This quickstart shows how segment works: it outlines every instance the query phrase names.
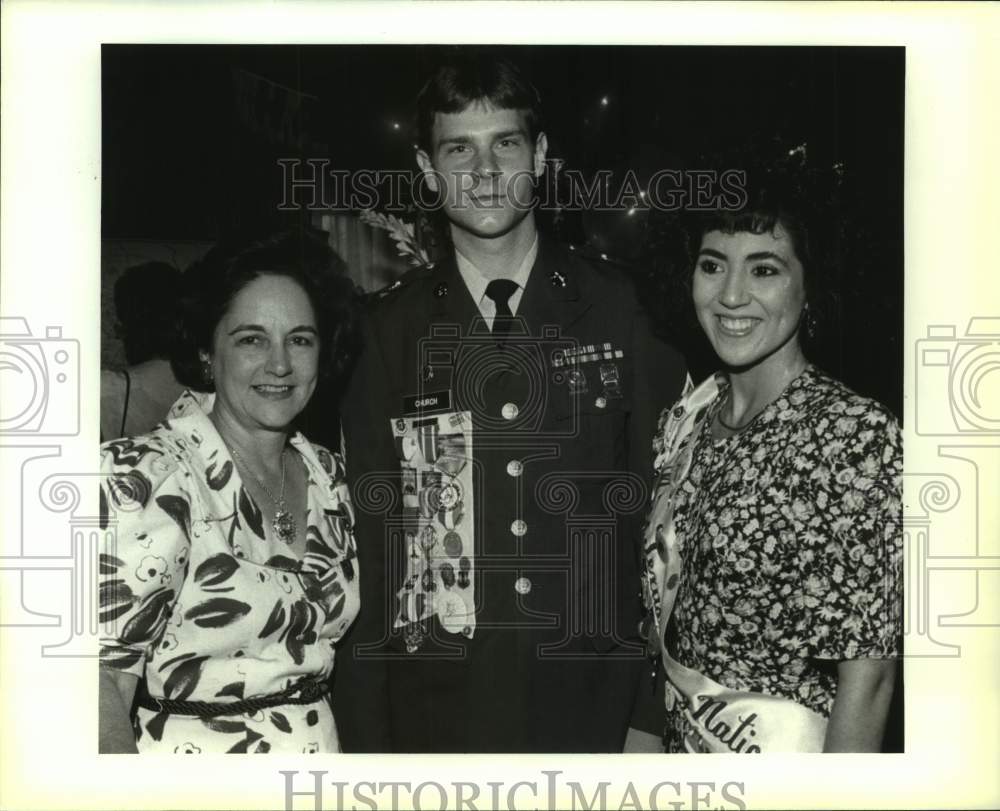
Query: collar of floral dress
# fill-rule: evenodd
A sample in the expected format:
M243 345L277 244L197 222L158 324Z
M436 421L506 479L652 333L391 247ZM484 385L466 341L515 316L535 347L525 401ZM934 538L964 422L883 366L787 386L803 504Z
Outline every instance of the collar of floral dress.
M302 456L307 472L307 551L301 560L290 557L287 548L274 539L266 540L260 511L246 493L229 449L209 417L215 401L215 394L186 390L168 411L167 421L177 460L203 475L206 486L197 488L190 497L202 499L204 514L209 520L230 521L237 516L243 533L229 532L234 554L257 563L292 570L308 570L322 576L334 561L355 556L352 534L353 515L341 464L325 451L318 452L301 433L297 432L290 437L290 445ZM258 535L253 544L238 544L237 536L243 537ZM319 458L319 452L328 455L325 466Z

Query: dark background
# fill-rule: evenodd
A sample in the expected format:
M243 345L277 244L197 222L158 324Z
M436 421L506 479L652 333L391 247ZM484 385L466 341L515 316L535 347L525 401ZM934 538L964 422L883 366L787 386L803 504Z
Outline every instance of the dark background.
M846 238L840 325L818 347L823 366L860 393L879 399L902 418L903 252L903 104L905 53L903 48L566 46L523 46L503 49L527 68L542 95L551 155L582 171L634 169L641 177L661 168L699 168L705 156L754 144L779 155L804 144L810 167L843 165L849 180L844 211ZM279 212L284 189L278 158L327 158L338 169L413 169L412 102L422 82L447 49L440 46L282 46L104 45L102 113L103 141L102 238L106 247L130 240L204 243L263 234L310 217L309 212ZM657 256L642 252L652 226L647 217L618 213L539 218L559 238L624 265L656 270ZM688 357L696 380L714 370L714 361L697 331L678 327L673 337ZM886 744L891 751L902 748L902 689L897 689Z
M778 152L806 144L809 166L845 165L850 183L847 263L853 272L844 277L841 327L825 338L818 361L860 393L877 398L902 417L902 192L904 50L900 48L567 46L523 46L503 49L528 69L542 95L551 155L584 172L634 169L640 177L660 168L698 168L706 155L753 143ZM103 51L103 239L210 240L265 233L309 215L277 210L284 192L279 158L327 158L336 169L413 169L412 101L424 78L447 49L440 46L242 46L105 45ZM656 257L640 256L648 218L611 214L571 215L542 227L558 226L559 238L607 255L612 262L655 264ZM714 362L697 331L677 329L673 337L686 350L697 378L712 372Z

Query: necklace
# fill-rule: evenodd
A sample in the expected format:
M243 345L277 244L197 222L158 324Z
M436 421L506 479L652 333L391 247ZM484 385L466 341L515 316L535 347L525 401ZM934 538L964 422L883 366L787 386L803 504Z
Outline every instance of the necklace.
M717 420L722 427L734 433L738 433L746 428L756 417L756 415L748 421L742 425L738 426L731 425L724 420L722 416L722 410L721 407L719 411L716 415Z
M743 431L753 423L767 407L766 406L755 413L748 419L744 421L741 425L733 425L725 421L722 415L724 408L730 401L730 397L727 393L726 399L721 406L715 416L716 419L721 426L727 430L735 434Z
M715 416L716 421L725 429L735 434L740 432L746 428L755 417L741 425L732 425L725 421L722 415L722 413L729 401L729 396L727 395L726 399L722 404Z
M287 545L291 545L295 540L297 533L297 526L293 515L287 508L287 504L285 500L285 454L283 449L281 456L281 482L279 495L275 496L260 477L254 472L234 447L229 446L234 458L248 472L274 504L275 511L272 523L272 528L278 540Z

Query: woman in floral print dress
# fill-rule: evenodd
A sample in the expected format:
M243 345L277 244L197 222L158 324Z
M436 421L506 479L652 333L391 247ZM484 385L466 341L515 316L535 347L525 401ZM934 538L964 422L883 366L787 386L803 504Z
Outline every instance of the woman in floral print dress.
M696 316L724 368L663 412L655 442L657 480L646 532L647 587L652 645L661 653L666 679L667 726L664 743L671 752L879 751L892 690L900 640L901 494L902 458L899 426L884 406L858 395L808 362L799 335L810 326L815 295L822 281L802 211L777 182L756 189L743 211L716 213L700 220L691 288Z
M291 426L312 395L321 371L342 375L356 349L357 317L353 285L336 270L334 253L316 238L304 233L282 235L252 246L225 263L213 263L193 270L182 339L174 360L179 379L190 387L174 405L164 423L148 434L102 445L101 510L105 541L100 562L100 600L102 621L100 751L200 752L339 751L336 729L327 697L335 646L359 610L358 583L352 509L340 456L310 443Z

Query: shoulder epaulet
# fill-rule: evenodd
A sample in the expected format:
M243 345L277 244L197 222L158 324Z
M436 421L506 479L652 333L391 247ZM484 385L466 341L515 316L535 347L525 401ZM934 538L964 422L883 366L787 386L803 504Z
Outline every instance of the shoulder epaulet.
M577 258L585 260L597 267L623 268L627 266L619 257L610 255L591 244L589 243L579 246L573 245L567 246L567 251Z
M433 262L410 269L394 281L382 289L372 292L369 297L371 302L379 302L385 299L423 277L436 266Z

